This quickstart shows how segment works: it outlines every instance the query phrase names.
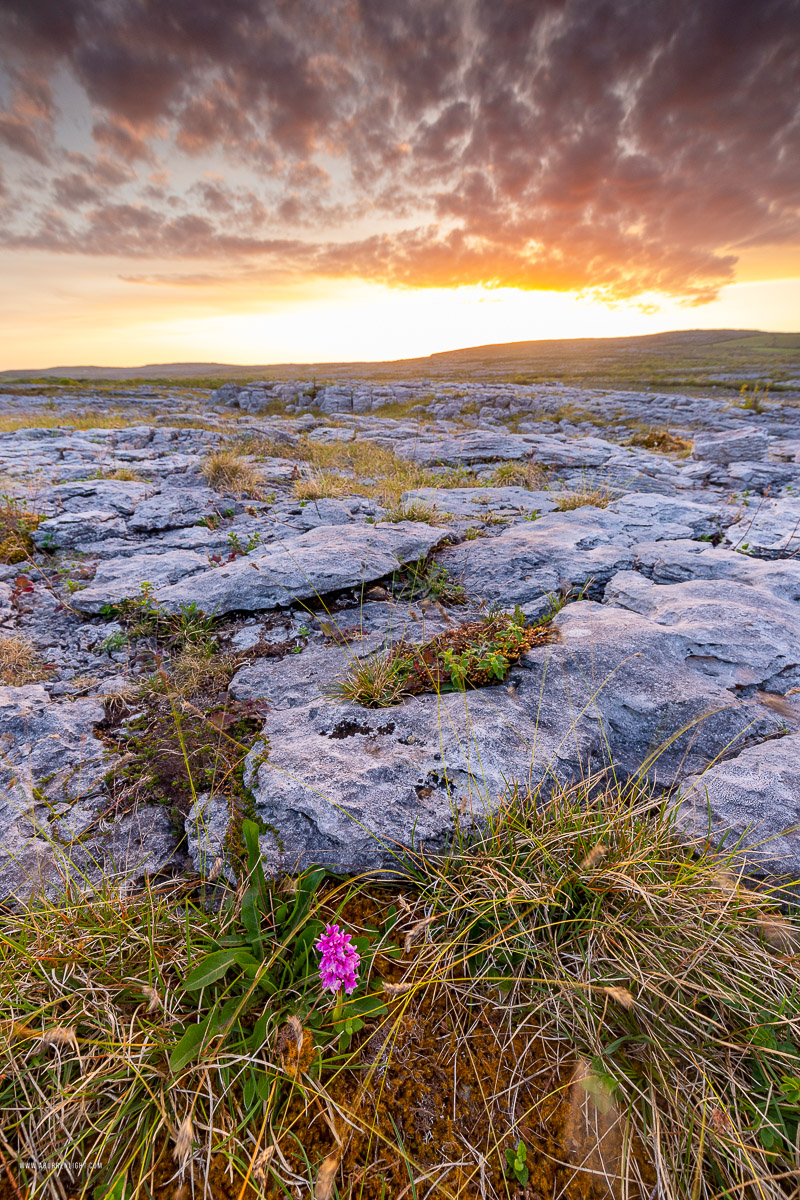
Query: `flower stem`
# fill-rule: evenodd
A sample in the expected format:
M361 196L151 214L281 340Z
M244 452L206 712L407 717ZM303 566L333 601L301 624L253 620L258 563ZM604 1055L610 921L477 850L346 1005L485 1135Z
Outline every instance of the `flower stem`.
M340 988L337 993L333 1013L333 1021L336 1022L341 1018L343 1002L343 990Z

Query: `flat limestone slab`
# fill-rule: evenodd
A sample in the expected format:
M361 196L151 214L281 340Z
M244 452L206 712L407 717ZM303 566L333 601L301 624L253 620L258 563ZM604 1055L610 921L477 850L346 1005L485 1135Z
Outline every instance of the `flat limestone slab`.
M677 807L677 823L694 837L709 838L725 852L735 850L746 869L773 876L786 877L793 883L800 880L800 732L745 749L737 757L711 767L707 772L687 778L683 783Z
M287 538L263 552L252 554L225 565L199 573L174 585L158 589L154 595L161 604L174 610L193 602L204 612L217 615L238 611L262 611L289 605L296 600L308 599L363 585L392 574L400 563L416 561L424 557L447 537L445 530L416 522L322 526L298 536Z

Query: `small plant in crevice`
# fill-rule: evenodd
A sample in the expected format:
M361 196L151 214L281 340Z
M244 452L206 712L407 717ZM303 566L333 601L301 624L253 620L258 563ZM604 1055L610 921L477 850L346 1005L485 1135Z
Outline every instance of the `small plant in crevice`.
M431 598L446 606L458 606L466 604L468 598L465 589L453 579L446 567L432 559L426 559L410 564L405 564L392 580L392 589L394 598L401 601L418 602L427 598Z
M655 451L662 453L673 453L683 456L688 455L692 447L692 441L672 432L665 427L654 426L637 429L627 441L627 445Z
M25 500L4 493L0 498L0 563L14 564L30 560L36 548L31 536L43 519L40 515L30 509Z
M412 500L397 503L386 508L383 519L388 522L393 523L408 521L415 521L427 523L433 525L441 525L449 523L452 519L452 514L441 510L420 500Z
M345 675L328 689L333 696L371 707L387 707L399 702L406 696L433 692L444 693L485 686L503 681L511 665L532 646L546 642L549 637L548 626L551 615L533 625L527 625L520 609L513 614L499 613L468 622L439 634L420 645L402 641L387 650L352 660Z
M115 619L126 627L128 640L152 639L157 648L179 651L188 647L214 649L215 641L213 637L214 619L203 612L195 603L185 604L175 611L168 610L159 605L154 597L152 584L145 582L140 585L139 595L111 604L106 604L100 610L100 615L110 619Z

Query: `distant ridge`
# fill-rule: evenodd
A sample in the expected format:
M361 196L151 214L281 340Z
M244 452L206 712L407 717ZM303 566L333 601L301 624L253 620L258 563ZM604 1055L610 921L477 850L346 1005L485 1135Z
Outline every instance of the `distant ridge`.
M88 365L57 366L44 369L13 369L0 372L1 382L49 379L80 381L185 380L212 381L259 378L317 377L338 378L365 376L372 378L439 377L465 368L482 378L526 373L555 378L584 378L587 374L608 372L615 377L628 366L639 376L648 361L657 374L667 369L698 367L706 371L762 360L771 372L780 360L795 374L800 367L800 333L773 333L756 330L719 329L715 330L682 330L638 336L607 338L545 339L483 345L436 352L428 356L406 359L355 362L281 363L244 365L213 362L157 363L134 367L107 367Z

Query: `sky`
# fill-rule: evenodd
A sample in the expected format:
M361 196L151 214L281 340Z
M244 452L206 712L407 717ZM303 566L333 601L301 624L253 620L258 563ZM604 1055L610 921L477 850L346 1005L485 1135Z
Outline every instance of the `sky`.
M369 360L415 356L462 346L536 338L610 336L704 327L800 331L800 0L187 0L0 0L0 368L191 361L252 363Z

